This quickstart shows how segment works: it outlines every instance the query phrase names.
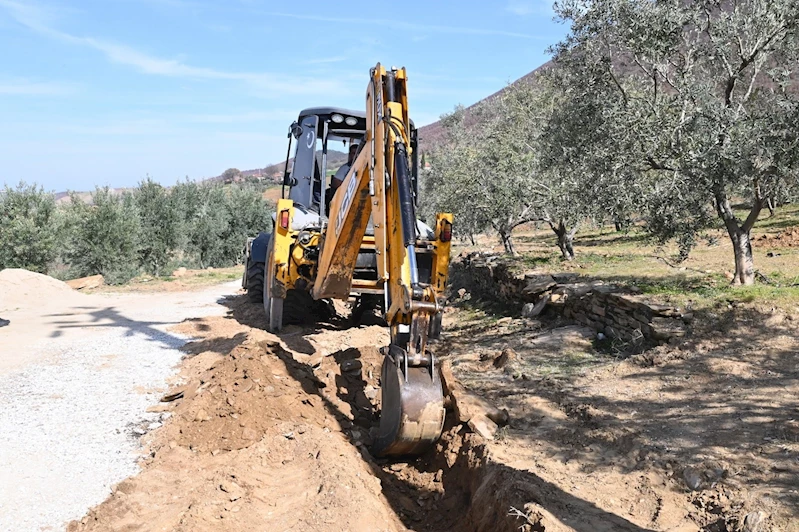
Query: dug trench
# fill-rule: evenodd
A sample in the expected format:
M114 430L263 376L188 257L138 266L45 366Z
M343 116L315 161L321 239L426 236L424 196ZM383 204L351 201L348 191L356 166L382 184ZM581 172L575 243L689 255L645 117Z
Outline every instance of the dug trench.
M378 325L353 327L344 318L306 327L291 326L278 336L265 332L261 309L239 296L227 300L228 316L190 320L178 326L178 331L197 338L185 347L187 355L167 400L152 408L173 414L162 428L145 435L141 472L117 485L107 500L67 527L71 532L97 530L277 530L556 531L733 530L737 522L721 513L728 510L734 495L720 487L703 498L687 491L678 478L646 467L648 458L632 431L619 426L603 431L597 424L601 416L584 404L570 400L561 389L551 401L527 392L521 413L489 443L449 413L442 439L426 454L410 461L377 459L369 454L370 434L378 422L380 353L377 348L388 343L387 331ZM441 349L446 358L466 355L464 369L479 356L468 352L468 339L460 338ZM509 389L489 394L498 403L516 393ZM749 510L743 503L733 509L740 514Z
M279 337L263 332L259 309L239 297L229 301L230 316L189 320L176 329L198 339L186 345L187 356L172 390L153 409L172 413L163 427L145 436L141 473L117 485L108 499L80 520L68 524L69 531L146 529L159 530L517 530L520 522L507 514L512 502L521 506L525 499L517 472L491 464L485 442L466 428L449 422L439 443L428 453L412 461L376 459L369 454L370 432L377 424L379 409L378 376L382 357L377 348L388 341L386 330L378 325L351 329L345 321L308 328L291 328Z

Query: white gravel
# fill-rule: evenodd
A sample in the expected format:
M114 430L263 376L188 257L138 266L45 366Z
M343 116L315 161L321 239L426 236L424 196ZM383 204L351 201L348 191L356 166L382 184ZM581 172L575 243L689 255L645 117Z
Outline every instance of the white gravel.
M103 501L113 485L136 472L142 434L158 426L161 414L146 413L146 409L157 402L168 378L174 373L183 353L179 349L187 338L165 331L170 325L191 317L224 313L225 308L215 303L220 295L235 292L236 283L229 283L210 291L187 294L160 294L158 305L145 305L139 295L127 309L125 297L114 299L115 309L92 325L74 325L86 329L80 338L52 338L37 345L47 351L46 362L36 363L0 376L0 531L62 530L68 521L82 517L89 508Z

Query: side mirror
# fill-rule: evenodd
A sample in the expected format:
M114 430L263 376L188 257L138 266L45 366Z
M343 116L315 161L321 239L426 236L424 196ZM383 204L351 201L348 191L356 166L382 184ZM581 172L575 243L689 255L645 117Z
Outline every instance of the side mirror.
M302 128L297 122L293 122L290 127L289 135L295 137L293 138L298 139L302 133Z

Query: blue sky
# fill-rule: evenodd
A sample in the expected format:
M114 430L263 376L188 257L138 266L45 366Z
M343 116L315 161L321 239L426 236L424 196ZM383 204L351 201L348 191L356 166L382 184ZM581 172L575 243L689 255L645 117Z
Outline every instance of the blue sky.
M217 175L229 167L252 169L284 159L287 127L300 109L323 104L362 109L369 68L378 63L408 67L410 113L417 125L429 124L458 104L472 104L547 61L546 47L562 38L566 28L552 21L551 0L503 0L496 2L349 2L226 0L109 0L57 1L0 0L0 178L11 186L22 180L39 183L49 190L89 190L95 185L132 186L147 175L168 185L185 176L196 179Z

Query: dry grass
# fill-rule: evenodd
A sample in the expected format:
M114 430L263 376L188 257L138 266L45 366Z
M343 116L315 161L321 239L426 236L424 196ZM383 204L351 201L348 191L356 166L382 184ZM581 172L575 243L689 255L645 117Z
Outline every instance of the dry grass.
M524 226L513 234L520 256L514 259L519 270L537 270L543 272L573 271L584 276L638 287L655 298L682 305L690 304L697 308L744 303L799 312L799 247L758 246L755 242L754 253L755 267L762 276L754 287L731 287L727 277L734 269L732 245L722 230L707 231L687 260L680 263L676 260L677 250L675 245L661 246L650 240L638 227L626 232L615 232L612 227L586 229L577 234L574 244L576 258L572 263L561 260L553 233L543 223L540 227ZM785 228L799 225L799 206L782 207L773 217L759 220L752 233L755 238L763 234L775 235ZM502 252L498 239L482 235L475 246L456 245L456 253L476 250Z
M262 195L264 199L276 204L279 199L281 199L282 190L282 186L278 185L269 185L264 191Z
M177 277L170 276L156 277L148 275L142 275L138 276L125 285L113 286L104 286L86 293L109 293L152 292L181 291L197 289L242 278L243 266L239 265L225 268L217 268L210 270L187 270L185 276Z

